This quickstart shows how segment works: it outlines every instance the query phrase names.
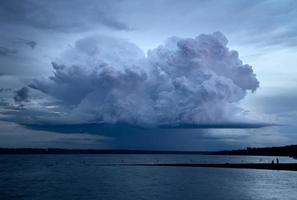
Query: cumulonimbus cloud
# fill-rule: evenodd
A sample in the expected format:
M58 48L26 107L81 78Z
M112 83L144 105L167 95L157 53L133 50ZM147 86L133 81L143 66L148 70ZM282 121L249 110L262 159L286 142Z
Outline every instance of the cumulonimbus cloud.
M55 100L55 110L59 116L58 121L63 122L67 121L73 123L103 123L110 124L125 123L140 126L154 126L186 124L199 124L222 123L234 120L240 111L236 104L243 99L248 91L255 91L260 85L251 66L243 63L239 58L237 51L228 50L226 37L220 31L212 34L203 34L193 38L182 38L174 37L170 38L162 45L145 53L135 45L125 40L103 36L89 37L77 41L74 47L66 51L57 61L52 63L54 74L47 79L37 79L33 81L30 87ZM63 107L63 110L57 111L57 107Z

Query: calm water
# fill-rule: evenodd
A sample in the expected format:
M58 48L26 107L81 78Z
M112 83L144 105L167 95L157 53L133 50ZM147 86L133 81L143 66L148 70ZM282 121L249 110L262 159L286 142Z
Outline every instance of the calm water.
M250 200L257 199L261 200L288 199L296 200L297 196L297 172L241 169L184 168L166 167L112 166L100 166L101 164L116 163L123 163L174 162L213 162L217 163L234 162L271 162L272 157L244 157L236 156L232 157L212 156L190 155L30 155L20 156L13 155L9 156L0 156L0 200L13 199L44 199L73 200L77 199L124 200L137 200L142 199L155 200L172 200L201 199L206 200L210 199L227 200ZM287 158L280 158L280 162L294 162L294 160Z

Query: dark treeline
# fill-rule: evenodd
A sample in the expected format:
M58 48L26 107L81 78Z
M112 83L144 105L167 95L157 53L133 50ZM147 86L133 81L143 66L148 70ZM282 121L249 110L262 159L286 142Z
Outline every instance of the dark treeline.
M297 145L289 145L291 146L273 147L257 148L253 148L249 147L245 149L235 150L220 151L216 152L211 152L211 154L216 155L253 155L258 156L256 155L269 156L287 156L297 158Z
M0 148L0 154L188 154L211 155L243 155L266 156L288 156L292 157L297 158L297 145L292 145L288 146L277 147L255 148L251 148L249 147L245 149L234 150L216 151L211 152L209 151L174 151L152 150L138 150L116 149L72 149L50 148Z
M71 149L51 148L0 148L0 154L205 154L205 155L210 153L211 152L193 151L167 151L147 150L136 150L116 149Z

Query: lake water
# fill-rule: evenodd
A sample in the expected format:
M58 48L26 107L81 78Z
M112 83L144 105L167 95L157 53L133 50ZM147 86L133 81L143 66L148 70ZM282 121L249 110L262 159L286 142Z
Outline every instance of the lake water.
M242 169L194 168L163 167L123 166L102 166L102 164L123 163L151 163L155 162L164 163L189 162L209 163L244 162L271 162L273 157L212 156L192 155L2 155L0 158L0 200L12 199L61 200L91 199L110 200L185 200L189 199L202 200L216 199L219 200L255 200L253 199L265 200L288 199L293 200L297 200L297 172ZM279 162L295 162L296 160L282 157Z

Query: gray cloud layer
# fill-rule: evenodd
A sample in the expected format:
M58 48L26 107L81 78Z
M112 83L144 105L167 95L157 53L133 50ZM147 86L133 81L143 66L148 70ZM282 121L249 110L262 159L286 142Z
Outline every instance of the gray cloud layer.
M262 46L281 45L293 47L297 45L297 26L296 22L297 14L297 1L293 0L285 0L281 1L275 0L260 0L256 1L244 0L222 0L218 1L214 0L191 0L187 1L171 0L152 0L139 3L135 1L122 2L125 6L122 8L126 11L133 10L122 17L137 28L148 30L153 33L161 34L165 34L169 32L180 35L190 35L217 30L224 32L230 37L232 36L232 40L242 44L258 44Z
M15 41L21 44L23 44L29 46L32 50L36 47L37 43L36 41L24 39L25 38L20 38Z
M27 26L39 29L62 31L85 31L91 28L91 27L103 25L116 30L125 30L129 29L127 25L115 19L111 14L111 1L99 1L91 0L83 1L77 0L69 1L65 0L55 1L23 0L21 1L15 0L0 1L0 22L2 23L20 26Z
M29 97L29 89L26 87L24 87L20 89L15 92L15 94L14 98L15 102L20 103L24 101L27 101Z
M17 51L18 50L9 48L1 46L0 47L0 56L8 56L13 55L17 53Z

